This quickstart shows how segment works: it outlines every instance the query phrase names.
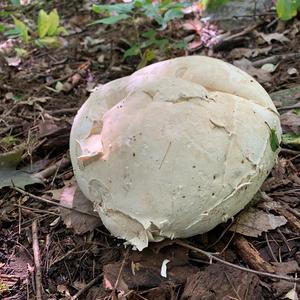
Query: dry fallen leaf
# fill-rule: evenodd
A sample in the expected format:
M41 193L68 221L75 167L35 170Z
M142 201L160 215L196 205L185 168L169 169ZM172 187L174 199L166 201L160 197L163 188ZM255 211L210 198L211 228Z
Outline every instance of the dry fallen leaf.
M269 34L259 33L260 36L269 44L271 44L273 40L281 42L281 43L290 42L290 40L282 33L273 33Z
M68 229L71 228L78 234L82 234L91 231L102 224L101 219L95 214L93 210L93 206L92 202L87 199L80 190L76 184L66 187L63 190L60 199L60 203L65 206L71 208L77 209L86 213L86 214L81 213L74 210L61 209L61 216Z
M276 274L281 275L294 274L299 271L300 271L299 265L298 265L297 261L293 260L285 262L277 262L271 263L275 266Z
M297 293L296 288L296 284L295 282L294 288L289 291L284 297L284 299L294 300L298 300L299 299Z
M288 111L280 116L281 125L282 127L283 133L292 132L298 134L296 133L300 133L300 116L292 111Z
M234 49L230 51L230 57L233 59L239 59L244 57L245 58L256 57L261 54L266 55L269 53L272 48L272 46L268 46L264 48L248 49L250 48L234 48Z
M234 224L230 228L229 230L242 234L246 236L257 237L264 232L274 229L283 225L287 223L287 220L282 216L276 216L270 213L267 213L261 210L254 208L249 208L249 209L240 214L240 215Z
M260 68L263 70L267 72L271 73L275 71L278 65L278 64L276 65L269 63L265 64Z
M8 66L16 67L20 65L21 64L21 60L20 58L16 56L17 57L5 57L5 58L7 62Z
M271 80L271 76L270 73L264 70L255 68L250 61L245 58L241 58L243 59L233 61L233 64L246 72L255 78L261 83L267 82Z

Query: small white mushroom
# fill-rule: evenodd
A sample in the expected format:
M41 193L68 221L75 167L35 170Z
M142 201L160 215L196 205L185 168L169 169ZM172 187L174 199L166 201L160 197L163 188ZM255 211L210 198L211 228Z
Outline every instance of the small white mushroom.
M158 241L168 238L187 237L206 232L235 215L251 200L269 173L275 162L278 152L271 148L270 134L271 130L280 140L281 132L280 123L277 111L266 91L250 76L236 67L216 59L200 56L190 56L163 61L144 68L127 77L116 80L102 86L93 93L78 112L73 124L70 141L71 160L79 186L88 199L92 201L104 224L114 236L125 239L140 250L147 247L149 241Z

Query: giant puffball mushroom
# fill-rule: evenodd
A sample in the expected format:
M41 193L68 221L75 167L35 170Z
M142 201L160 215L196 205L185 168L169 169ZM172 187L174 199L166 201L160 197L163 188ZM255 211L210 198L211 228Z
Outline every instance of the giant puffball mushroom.
M190 56L177 58L153 64L125 77L103 85L94 91L78 112L73 124L70 141L71 158L78 184L86 197L92 201L104 224L114 236L124 239L141 250L147 246L149 241L160 241L166 238L183 238L206 232L230 218L246 206L260 187L274 165L278 152L271 148L271 131L280 140L281 130L278 114L268 94L258 82L241 70L223 61L202 56Z

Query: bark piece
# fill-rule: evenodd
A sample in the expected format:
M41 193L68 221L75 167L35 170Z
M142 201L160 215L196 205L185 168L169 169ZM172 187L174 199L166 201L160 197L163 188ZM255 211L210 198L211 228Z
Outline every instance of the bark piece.
M235 239L234 244L237 249L239 254L242 258L249 266L250 267L255 270L265 272L274 273L274 268L267 262L263 259L257 249L243 237L238 235Z

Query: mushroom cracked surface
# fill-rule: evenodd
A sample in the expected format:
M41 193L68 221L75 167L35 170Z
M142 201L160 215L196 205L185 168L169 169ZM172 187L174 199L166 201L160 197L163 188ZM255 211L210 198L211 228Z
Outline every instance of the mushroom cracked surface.
M71 131L70 146L71 158L76 178L80 188L88 199L92 201L104 224L114 236L124 239L141 250L147 246L149 241L159 241L165 238L187 237L206 232L235 215L249 202L260 187L274 165L278 152L271 149L270 130L273 129L279 140L281 135L280 121L276 109L267 93L258 82L241 70L223 61L202 56L190 56L177 58L157 63L139 70L130 76L115 80L100 87L94 91L78 112Z

